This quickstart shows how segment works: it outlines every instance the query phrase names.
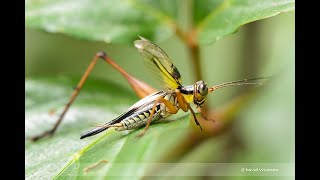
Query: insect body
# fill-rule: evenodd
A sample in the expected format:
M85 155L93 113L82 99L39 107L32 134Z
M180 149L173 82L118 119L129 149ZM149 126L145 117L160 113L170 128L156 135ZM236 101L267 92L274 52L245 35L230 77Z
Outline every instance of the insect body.
M173 114L176 114L181 109L185 112L190 110L197 125L201 128L200 124L198 122L194 112L189 103L194 103L199 108L203 107L207 94L217 89L229 86L251 84L259 84L261 83L245 82L260 79L262 78L248 79L225 83L208 88L204 81L197 81L194 85L184 86L182 84L181 76L177 68L173 64L168 56L161 48L144 38L140 37L141 39L134 42L135 46L140 52L146 64L152 71L162 86L164 90L156 92L150 95L145 97L133 105L125 112L118 117L109 122L108 122L101 126L93 129L85 133L81 136L81 139L97 134L111 127L115 127L118 131L134 129L135 128L146 125L145 129L139 135L143 135L148 128L151 122L166 118Z
M102 126L103 127L98 127L86 133L81 136L81 139L90 136L94 135L103 131L110 127L116 127L115 129L119 131L126 130L128 130L136 128L146 124L147 121L150 116L152 108L154 103L158 97L166 97L167 93L163 91L159 91L159 92L154 93L142 99L130 107L126 112L122 114L118 117ZM152 119L154 121L161 119L165 116L163 105L162 107L160 103L157 103L154 112Z

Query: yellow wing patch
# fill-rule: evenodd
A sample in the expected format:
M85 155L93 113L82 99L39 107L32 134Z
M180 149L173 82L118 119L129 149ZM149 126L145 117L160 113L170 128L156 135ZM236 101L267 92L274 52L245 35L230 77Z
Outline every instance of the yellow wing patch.
M138 40L134 41L134 45L139 51L143 57L145 63L154 74L161 83L161 85L168 89L169 90L173 90L178 88L181 84L182 83L181 76L178 70L173 64L167 54L158 46L154 44L148 40L140 36L140 40Z

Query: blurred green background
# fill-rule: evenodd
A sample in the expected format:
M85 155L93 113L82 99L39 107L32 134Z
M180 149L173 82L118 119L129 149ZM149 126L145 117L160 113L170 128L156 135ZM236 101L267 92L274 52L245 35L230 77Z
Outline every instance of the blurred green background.
M273 80L262 88L241 110L236 116L236 120L231 124L231 131L221 137L211 138L198 145L185 157L187 162L203 162L262 163L294 163L294 123L295 101L294 97L295 49L295 29L294 12L290 12L247 24L239 28L237 32L208 45L200 45L202 78L209 86L233 80L264 76L274 76ZM124 69L136 77L156 87L156 84L143 64L142 59L136 48L131 44L126 44L95 42L79 39L62 34L51 33L26 27L25 33L26 37L25 61L26 67L26 79L41 77L70 76L80 78L96 52L105 51ZM185 85L192 84L196 81L187 48L175 34L168 39L154 42L165 50L181 74ZM98 79L117 84L119 88L131 91L130 87L120 74L109 65L101 61L96 66L88 81ZM231 101L244 92L244 88L234 87L217 91L207 97L211 107L219 107ZM230 179L292 179L295 177L262 176L258 177L248 176L237 176ZM26 143L26 148L30 151L32 145ZM76 84L69 84L68 88L76 86ZM41 165L32 170L36 172ZM219 143L224 143L220 147ZM139 100L135 97L134 101ZM25 99L29 98L27 94Z
M251 23L240 28L237 33L229 35L224 38L201 48L202 71L204 76L204 80L209 85L213 85L229 81L253 77L268 76L280 73L294 64L294 13L286 13L263 20ZM25 32L26 36L26 77L46 75L82 75L95 54L100 51L106 51L117 63L131 74L144 81L155 86L157 85L150 76L145 76L145 73L149 73L144 66L140 55L133 45L112 44L107 44L103 42L94 42L77 39L60 34L54 34L27 28ZM167 40L157 43L161 48L165 50L181 73L183 80L183 84L187 85L192 84L196 81L193 76L193 72L187 50L183 43L175 36ZM110 66L103 62L99 62L90 76L105 79L116 82L125 88L130 88L126 81ZM210 101L219 104L224 101L238 89L236 88L227 88L222 91L217 91L215 95L209 95Z

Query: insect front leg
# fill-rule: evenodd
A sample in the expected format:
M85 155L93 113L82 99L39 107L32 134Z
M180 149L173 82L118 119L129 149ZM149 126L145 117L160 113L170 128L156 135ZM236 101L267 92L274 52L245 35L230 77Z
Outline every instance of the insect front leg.
M155 112L156 106L159 103L163 103L171 114L175 114L177 113L179 109L176 108L171 102L167 100L162 97L158 97L160 98L157 98L150 113L150 114L145 127L143 131L139 133L139 137L143 136L149 127L153 116Z
M202 128L196 117L194 110L192 109L190 105L185 99L181 93L182 92L176 91L177 99L179 107L185 112L189 110L188 109L190 110L193 116L196 123L200 128L202 131Z

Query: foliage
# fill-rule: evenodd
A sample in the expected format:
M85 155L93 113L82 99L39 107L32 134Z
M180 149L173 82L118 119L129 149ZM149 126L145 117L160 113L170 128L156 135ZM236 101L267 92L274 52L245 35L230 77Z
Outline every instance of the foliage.
M281 131L285 128L277 116L280 115L282 122L291 121L294 107L293 90L294 82L293 78L294 68L293 63L289 62L288 67L281 77L272 81L273 85L255 93L251 94L233 108L237 98L220 110L226 122L238 115L244 119L238 127L243 130L241 138L235 138L234 132L227 129L216 134L212 134L208 131L200 132L194 124L190 116L182 112L170 118L166 121L154 124L142 138L135 137L142 129L130 131L118 132L114 130L109 130L98 136L81 140L79 138L81 133L89 129L98 122L102 123L115 117L124 111L138 99L134 94L111 82L107 82L93 78L88 81L62 123L55 136L33 143L26 140L26 178L34 178L85 179L92 176L97 179L103 179L103 176L130 175L140 179L156 170L147 163L188 162L215 162L236 160L249 162L257 159L266 162L279 160L286 162L293 154L283 157L281 152L282 144L288 143L288 152L293 146L292 138L287 136L273 144L275 149L261 143L260 138L267 142L281 135ZM294 10L294 0L237 0L176 1L166 0L161 1L141 0L123 0L116 3L112 1L62 0L53 1L45 0L26 0L26 26L51 32L58 32L77 38L110 43L131 43L140 35L147 37L154 41L163 40L175 34L186 44L190 43L190 39L200 45L211 43L227 35L235 32L241 26L247 23L276 15L280 13ZM77 83L80 77L59 76L51 77L27 77L26 82L26 138L30 137L49 128L73 91L71 86ZM189 10L187 21L191 26L186 29L180 25L182 4ZM237 139L248 142L248 146L255 150L249 155L239 149ZM206 168L198 169L185 168L186 172L198 171L205 172ZM261 154L267 154L271 151L277 151L271 155L266 155L267 159L259 159ZM228 158L238 149L233 159ZM265 134L274 134L274 137L266 137ZM231 120L231 126L231 130L234 124ZM102 162L95 167L92 165ZM265 125L271 126L266 129ZM169 171L165 168L163 172Z

